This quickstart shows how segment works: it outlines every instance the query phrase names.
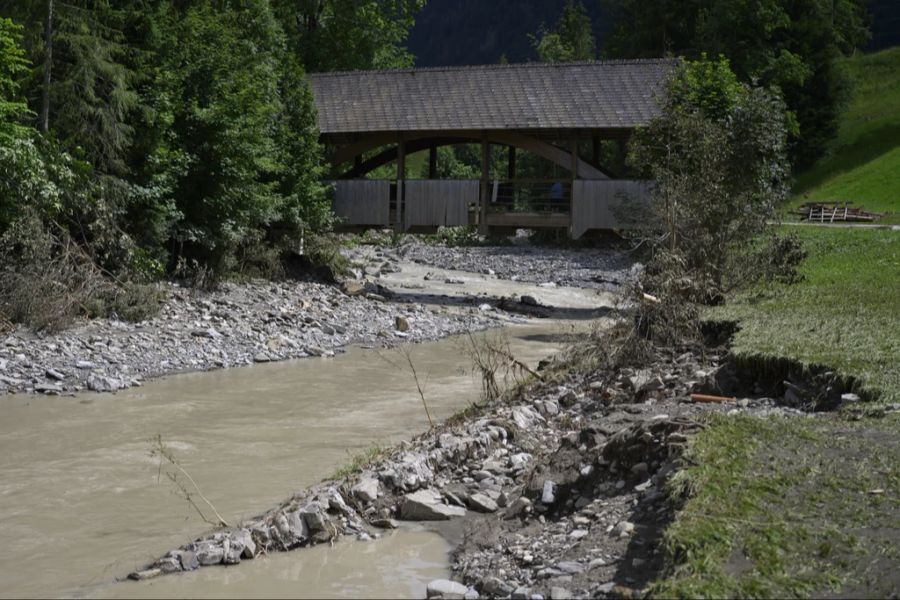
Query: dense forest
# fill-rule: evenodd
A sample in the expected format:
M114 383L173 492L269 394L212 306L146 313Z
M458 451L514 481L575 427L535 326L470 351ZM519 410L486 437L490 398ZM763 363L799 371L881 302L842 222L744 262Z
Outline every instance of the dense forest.
M123 293L121 283L142 283L173 275L205 282L229 273L275 275L285 256L332 226L313 101L304 77L307 72L398 67L459 60L451 51L470 49L466 59L568 61L600 57L635 58L674 54L697 60L725 56L740 81L774 89L785 98L793 163L807 165L824 152L852 83L839 68L839 59L872 41L864 0L766 0L754 3L724 0L708 8L670 0L611 0L517 3L514 19L502 3L474 3L459 0L373 0L0 0L0 262L4 271L0 307L8 319L41 322L33 313L102 313L112 310L139 315L142 293ZM442 154L442 171L465 172L466 156ZM35 298L59 300L42 310L34 310ZM890 2L871 6L891 13Z

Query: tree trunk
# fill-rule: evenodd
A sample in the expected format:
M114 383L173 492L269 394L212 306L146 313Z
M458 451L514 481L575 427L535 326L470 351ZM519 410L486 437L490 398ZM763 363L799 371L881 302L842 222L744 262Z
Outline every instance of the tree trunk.
M53 0L47 0L47 10L45 32L45 58L42 97L42 108L40 118L40 131L44 134L48 134L49 126L50 91L52 60L52 28Z

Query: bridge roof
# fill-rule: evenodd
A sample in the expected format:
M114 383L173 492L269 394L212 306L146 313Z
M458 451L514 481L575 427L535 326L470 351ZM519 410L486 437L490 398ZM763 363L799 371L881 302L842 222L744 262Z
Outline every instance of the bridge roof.
M309 76L318 112L318 123L321 134L417 131L496 130L629 129L645 123L659 112L658 96L663 93L666 78L674 71L676 59L645 59L641 60L564 63L539 63L324 73Z

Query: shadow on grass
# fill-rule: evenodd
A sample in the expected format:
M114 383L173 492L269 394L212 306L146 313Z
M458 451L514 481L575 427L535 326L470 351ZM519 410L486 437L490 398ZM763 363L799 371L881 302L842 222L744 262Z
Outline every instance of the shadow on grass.
M876 130L858 137L853 143L836 148L821 164L822 168L814 168L798 178L794 191L797 195L806 193L817 187L833 177L843 172L849 172L870 162L889 152L900 145L900 125L886 125Z

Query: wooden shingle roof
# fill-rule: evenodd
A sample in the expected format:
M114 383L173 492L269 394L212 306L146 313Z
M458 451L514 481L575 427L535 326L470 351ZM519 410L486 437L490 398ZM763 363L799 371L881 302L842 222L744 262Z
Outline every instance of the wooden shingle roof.
M666 80L677 61L665 59L548 64L542 63L365 71L313 74L309 76L318 112L319 129L322 134L428 130L432 131L490 129L611 129L630 128L645 123L659 112L658 96L663 93Z

